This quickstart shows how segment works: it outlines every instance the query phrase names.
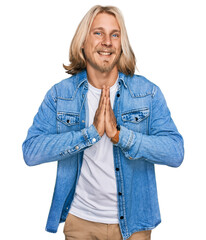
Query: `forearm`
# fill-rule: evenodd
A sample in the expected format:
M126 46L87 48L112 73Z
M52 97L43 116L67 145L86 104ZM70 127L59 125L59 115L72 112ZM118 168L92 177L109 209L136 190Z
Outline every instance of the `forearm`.
M27 139L24 142L22 147L23 149L23 153L24 159L27 165L32 166L47 162L58 161L66 158L72 155L80 152L91 146L100 140L100 137L94 125L91 126L78 131L73 131L64 133L56 134L38 134L31 136L28 135Z
M155 164L161 164L170 166L174 167L178 167L182 163L184 154L183 140L181 135L177 132L169 133L166 135L147 135L132 131L122 126L121 127L119 138L119 142L115 145L120 147L126 157L131 160L145 159L145 160Z

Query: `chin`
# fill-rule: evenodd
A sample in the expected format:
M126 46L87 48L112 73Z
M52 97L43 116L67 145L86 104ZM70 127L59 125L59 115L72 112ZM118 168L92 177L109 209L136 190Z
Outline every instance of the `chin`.
M93 58L95 59L87 59L88 63L95 69L102 73L107 73L113 70L113 69L117 64L118 60L116 58L108 60L102 60L104 61L97 59Z
M111 71L112 71L115 66L116 65L112 66L114 65L111 65L107 66L103 66L99 67L99 71L103 73L107 73Z

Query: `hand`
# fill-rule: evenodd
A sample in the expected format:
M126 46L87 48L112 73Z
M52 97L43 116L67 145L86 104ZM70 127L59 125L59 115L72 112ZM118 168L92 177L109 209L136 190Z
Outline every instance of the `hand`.
M114 137L117 132L116 125L117 125L116 120L116 118L114 114L113 110L111 106L110 97L110 89L107 85L106 92L106 101L105 118L105 128L107 136L110 138Z
M106 87L107 86L103 85L103 89L102 89L100 98L98 107L95 114L94 119L93 125L94 125L98 132L101 137L104 134L105 130L105 122L104 118L106 105Z

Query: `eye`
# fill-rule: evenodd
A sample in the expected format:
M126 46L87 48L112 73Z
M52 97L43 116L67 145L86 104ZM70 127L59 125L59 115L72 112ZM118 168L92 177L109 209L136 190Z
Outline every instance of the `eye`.
M102 34L99 32L94 32L94 34L100 36Z
M113 35L112 33L112 37L117 38L119 37L119 34L118 33L114 33Z

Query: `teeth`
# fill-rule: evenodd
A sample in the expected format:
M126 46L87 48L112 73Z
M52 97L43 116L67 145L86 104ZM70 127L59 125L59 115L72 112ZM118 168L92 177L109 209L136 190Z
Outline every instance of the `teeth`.
M111 55L111 53L107 52L99 52L99 54L104 55Z

